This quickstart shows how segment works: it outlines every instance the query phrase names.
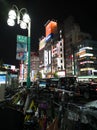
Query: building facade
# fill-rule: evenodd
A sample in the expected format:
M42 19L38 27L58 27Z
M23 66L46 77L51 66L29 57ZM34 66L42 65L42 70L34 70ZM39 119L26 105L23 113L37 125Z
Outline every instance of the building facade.
M97 41L91 40L83 40L82 43L81 41L77 47L76 60L76 73L77 77L81 80L82 79L88 79L86 80L97 78Z
M85 38L91 39L91 36L89 34L81 32L80 30L80 26L79 25L75 23L74 18L70 16L71 17L69 17L65 20L63 28L64 32L64 41L65 57L65 66L66 76L76 76L75 69L76 69L75 64L75 50L77 46L82 40L87 39Z

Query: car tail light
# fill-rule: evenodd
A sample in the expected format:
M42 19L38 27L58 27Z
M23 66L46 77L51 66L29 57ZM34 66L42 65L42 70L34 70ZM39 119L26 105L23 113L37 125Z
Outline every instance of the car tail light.
M97 87L96 90L97 92Z

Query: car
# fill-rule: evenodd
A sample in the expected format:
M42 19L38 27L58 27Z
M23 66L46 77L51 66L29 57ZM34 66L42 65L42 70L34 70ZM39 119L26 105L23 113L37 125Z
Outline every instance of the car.
M64 78L60 78L58 84L58 86L56 90L61 96L63 91L64 92L66 96L70 97L71 96L75 98L75 99L78 98L82 98L86 100L91 99L96 99L97 97L97 83L93 82L78 82L75 77L66 77Z
M64 130L72 130L70 129L76 130L78 129L83 130L87 130L85 129L92 130L97 130L97 100L95 100L87 102L83 104L78 103L80 104L72 103L68 103L67 106L64 107L64 125L63 123Z
M84 97L85 99L96 98L97 98L97 83L92 82L84 83L85 82L81 83L79 83L81 82L77 83L77 87L80 92L80 96Z
M65 96L65 98L68 102L69 97L71 97L78 93L79 92L75 86L76 81L77 83L76 77L70 76L72 77L61 77L59 78L57 88L55 88L55 95L57 95L56 99L57 97L59 101L61 100L63 92Z
M50 91L53 91L51 92L55 91L55 88L57 88L59 80L59 78L50 78L49 82L50 82L49 87Z
M50 80L48 79L40 79L36 82L38 82L38 85L40 89L49 89L50 84Z
M60 77L58 83L58 88L61 89L65 89L69 90L69 86L74 85L74 84L77 80L76 81L76 77L70 76L72 77Z

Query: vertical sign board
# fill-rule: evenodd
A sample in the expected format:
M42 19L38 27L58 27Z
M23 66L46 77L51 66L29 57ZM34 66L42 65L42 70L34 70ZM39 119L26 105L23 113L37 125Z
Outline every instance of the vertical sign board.
M17 60L22 60L22 61L26 60L27 56L27 36L17 35L17 44L16 57Z
M45 34L47 38L50 34L55 34L57 31L57 22L53 21L51 21L46 25L45 30Z

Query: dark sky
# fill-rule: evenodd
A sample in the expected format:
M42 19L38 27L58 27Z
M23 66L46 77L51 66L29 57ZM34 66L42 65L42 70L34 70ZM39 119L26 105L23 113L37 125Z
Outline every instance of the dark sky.
M24 8L26 8L31 18L31 50L34 51L34 50L37 51L38 47L38 42L40 37L45 35L45 29L44 24L49 20L55 19L56 20L59 22L63 22L67 17L71 15L74 16L76 22L80 25L81 29L81 31L89 33L93 36L94 39L97 39L97 6L96 2L94 3L93 1L81 0L73 1L75 0L38 0L0 0L0 59L1 59L7 64L11 64L18 65L18 61L16 59L16 38L17 34L20 35L27 35L27 30L23 31L22 28L21 30L17 24L13 27L9 27L7 24L7 18L9 9L11 8L13 4L17 5L17 6L19 9Z

